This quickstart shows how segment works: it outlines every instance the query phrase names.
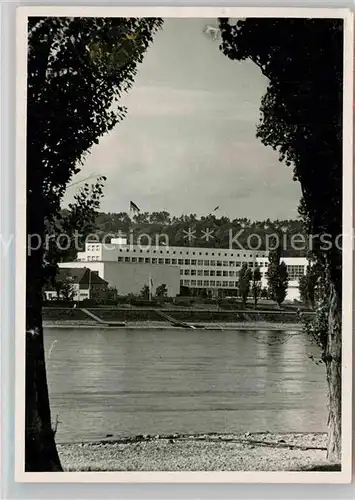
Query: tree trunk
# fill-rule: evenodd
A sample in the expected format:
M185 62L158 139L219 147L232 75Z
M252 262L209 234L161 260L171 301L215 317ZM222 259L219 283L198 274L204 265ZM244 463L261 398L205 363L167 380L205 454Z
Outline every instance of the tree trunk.
M327 342L324 359L325 361L328 386L328 407L329 411L328 422L328 439L327 456L330 461L341 462L341 401L342 377L341 372L342 366L341 351L342 345L341 322L341 296L335 285L331 284L330 297L330 303L328 319L328 329Z
M45 362L42 320L42 257L43 247L33 251L28 247L26 285L26 390L25 431L25 472L61 471L62 470L54 439L54 431L52 430ZM29 194L27 212L27 234L36 234L43 239L43 221L41 221L40 196L36 203Z

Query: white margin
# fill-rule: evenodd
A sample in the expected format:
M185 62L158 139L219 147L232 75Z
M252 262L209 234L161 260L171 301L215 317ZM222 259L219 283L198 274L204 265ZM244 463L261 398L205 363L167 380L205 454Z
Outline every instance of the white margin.
M26 107L27 84L26 80L27 68L27 16L144 17L182 18L187 17L207 18L228 17L255 17L340 18L344 19L344 35L343 148L343 235L353 234L353 70L354 48L354 18L351 9L321 8L262 8L232 7L228 8L212 7L73 7L25 6L17 8L16 68L17 72L16 103L16 240L15 244L16 268L15 288L16 292L16 313L15 436L15 481L30 483L195 483L290 483L343 484L351 482L352 466L351 462L352 446L352 359L353 259L352 237L345 240L352 242L343 251L343 324L342 347L343 358L342 371L342 472L269 472L265 471L225 472L60 472L37 473L24 471L25 431L25 300L26 278Z

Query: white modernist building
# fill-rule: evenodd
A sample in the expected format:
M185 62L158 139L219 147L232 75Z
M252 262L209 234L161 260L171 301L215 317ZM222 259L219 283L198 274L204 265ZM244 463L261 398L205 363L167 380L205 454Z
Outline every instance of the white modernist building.
M126 238L115 238L106 244L94 242L86 243L85 252L79 252L76 262L63 263L62 267L87 267L98 272L99 276L117 288L118 294L139 293L143 286L151 279L153 284L153 289L163 283L167 284L169 296L176 296L180 291L181 285L196 291L205 289L209 295L216 296L221 289L225 295L235 295L238 288L239 270L245 261L251 269L259 265L262 275L262 286L267 287L266 273L268 264L268 252L263 250L220 249L216 248L154 246L135 245L127 243ZM298 257L286 257L281 259L287 266L290 281L287 296L287 300L299 299L298 282L299 278L306 273L307 259Z

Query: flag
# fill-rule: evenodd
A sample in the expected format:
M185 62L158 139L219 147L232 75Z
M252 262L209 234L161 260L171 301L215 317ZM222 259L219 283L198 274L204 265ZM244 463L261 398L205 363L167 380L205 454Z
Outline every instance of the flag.
M219 209L219 206L218 206L214 208L213 212Z
M130 203L130 211L132 211L136 213L139 213L140 211L139 207L134 203L131 200Z

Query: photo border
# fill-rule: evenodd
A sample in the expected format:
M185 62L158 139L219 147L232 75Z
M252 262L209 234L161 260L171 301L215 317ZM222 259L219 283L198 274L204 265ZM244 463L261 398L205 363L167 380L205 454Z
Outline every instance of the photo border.
M16 215L15 264L16 268L15 289L16 298L15 381L15 481L30 483L111 483L115 482L128 483L318 483L343 484L351 482L352 466L352 357L353 261L353 77L354 42L354 15L350 8L341 8L227 7L101 7L23 6L17 8L16 73ZM344 239L343 258L342 351L342 472L257 471L196 471L101 472L24 472L25 438L25 333L26 247L26 169L27 65L27 16L137 17L185 18L250 17L340 18L344 20L343 125L343 229Z

